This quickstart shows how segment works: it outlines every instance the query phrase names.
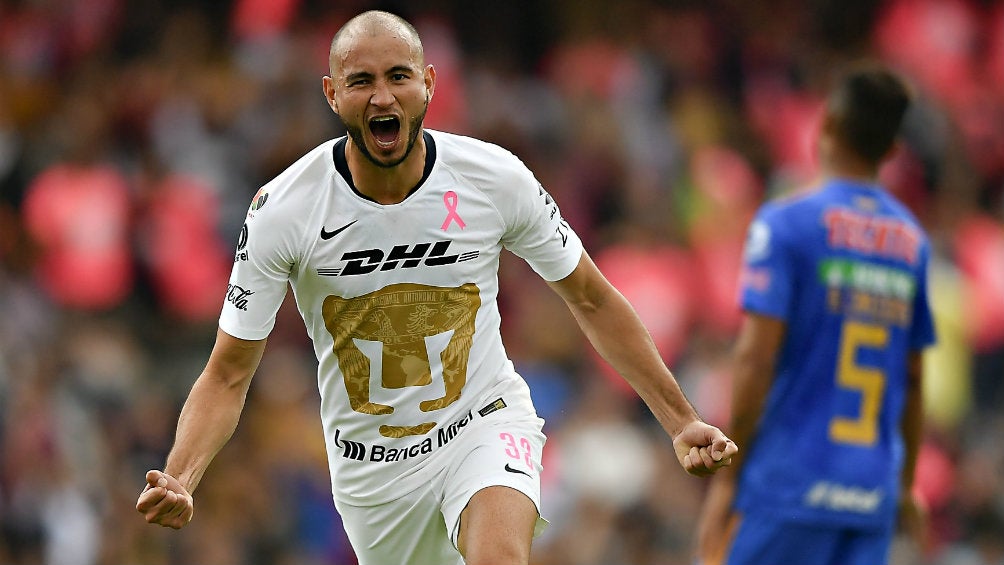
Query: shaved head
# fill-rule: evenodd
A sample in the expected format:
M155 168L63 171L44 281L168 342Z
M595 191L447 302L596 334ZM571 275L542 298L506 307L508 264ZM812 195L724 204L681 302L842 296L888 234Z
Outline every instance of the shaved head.
M388 12L372 10L357 15L344 24L334 36L332 40L329 52L329 64L331 76L335 77L340 70L342 60L349 45L357 41L389 35L398 37L408 43L419 65L424 65L424 50L418 32L409 22L397 15Z
M322 77L322 87L329 105L345 125L349 141L346 151L351 160L358 157L377 169L396 169L410 157L408 165L422 175L424 146L421 135L424 118L435 87L435 68L425 64L423 48L417 32L411 24L399 16L384 11L367 11L351 19L339 29L332 39L329 55L330 76ZM416 146L423 150L417 153L412 151Z

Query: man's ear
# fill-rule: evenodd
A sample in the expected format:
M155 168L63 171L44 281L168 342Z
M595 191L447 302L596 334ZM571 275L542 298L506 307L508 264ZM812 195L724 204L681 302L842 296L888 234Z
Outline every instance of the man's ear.
M426 66L424 76L425 84L427 91L427 102L432 99L435 90L436 72L433 65L430 64Z
M322 90L329 106L336 114L338 113L337 104L335 97L335 85L333 79L329 76L324 76L322 79Z

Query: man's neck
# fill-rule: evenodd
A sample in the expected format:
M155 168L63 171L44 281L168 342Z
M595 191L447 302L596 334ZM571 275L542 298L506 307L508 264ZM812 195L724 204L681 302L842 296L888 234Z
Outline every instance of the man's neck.
M380 204L388 205L402 202L422 179L425 167L426 145L421 133L412 150L404 161L392 167L379 167L367 159L355 146L350 137L346 145L346 160L355 187L358 192Z
M830 159L826 160L822 163L822 171L825 176L833 178L840 178L865 183L876 183L878 175L878 168L871 164L860 159L847 156L834 155Z

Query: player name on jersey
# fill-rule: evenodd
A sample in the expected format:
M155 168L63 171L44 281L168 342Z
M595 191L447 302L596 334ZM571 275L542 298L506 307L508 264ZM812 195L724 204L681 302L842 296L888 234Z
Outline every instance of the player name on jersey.
M922 236L915 228L896 218L877 216L861 213L845 208L836 208L827 211L824 216L824 222L828 230L828 242L831 248L840 249L849 249L863 253L905 261L911 265L916 263Z

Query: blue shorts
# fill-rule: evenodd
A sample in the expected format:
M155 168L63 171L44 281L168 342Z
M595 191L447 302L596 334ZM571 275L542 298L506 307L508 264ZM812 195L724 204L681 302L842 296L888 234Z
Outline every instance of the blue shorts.
M727 565L882 565L887 563L895 529L860 529L804 524L761 517L752 518L747 516L741 519L728 551Z

